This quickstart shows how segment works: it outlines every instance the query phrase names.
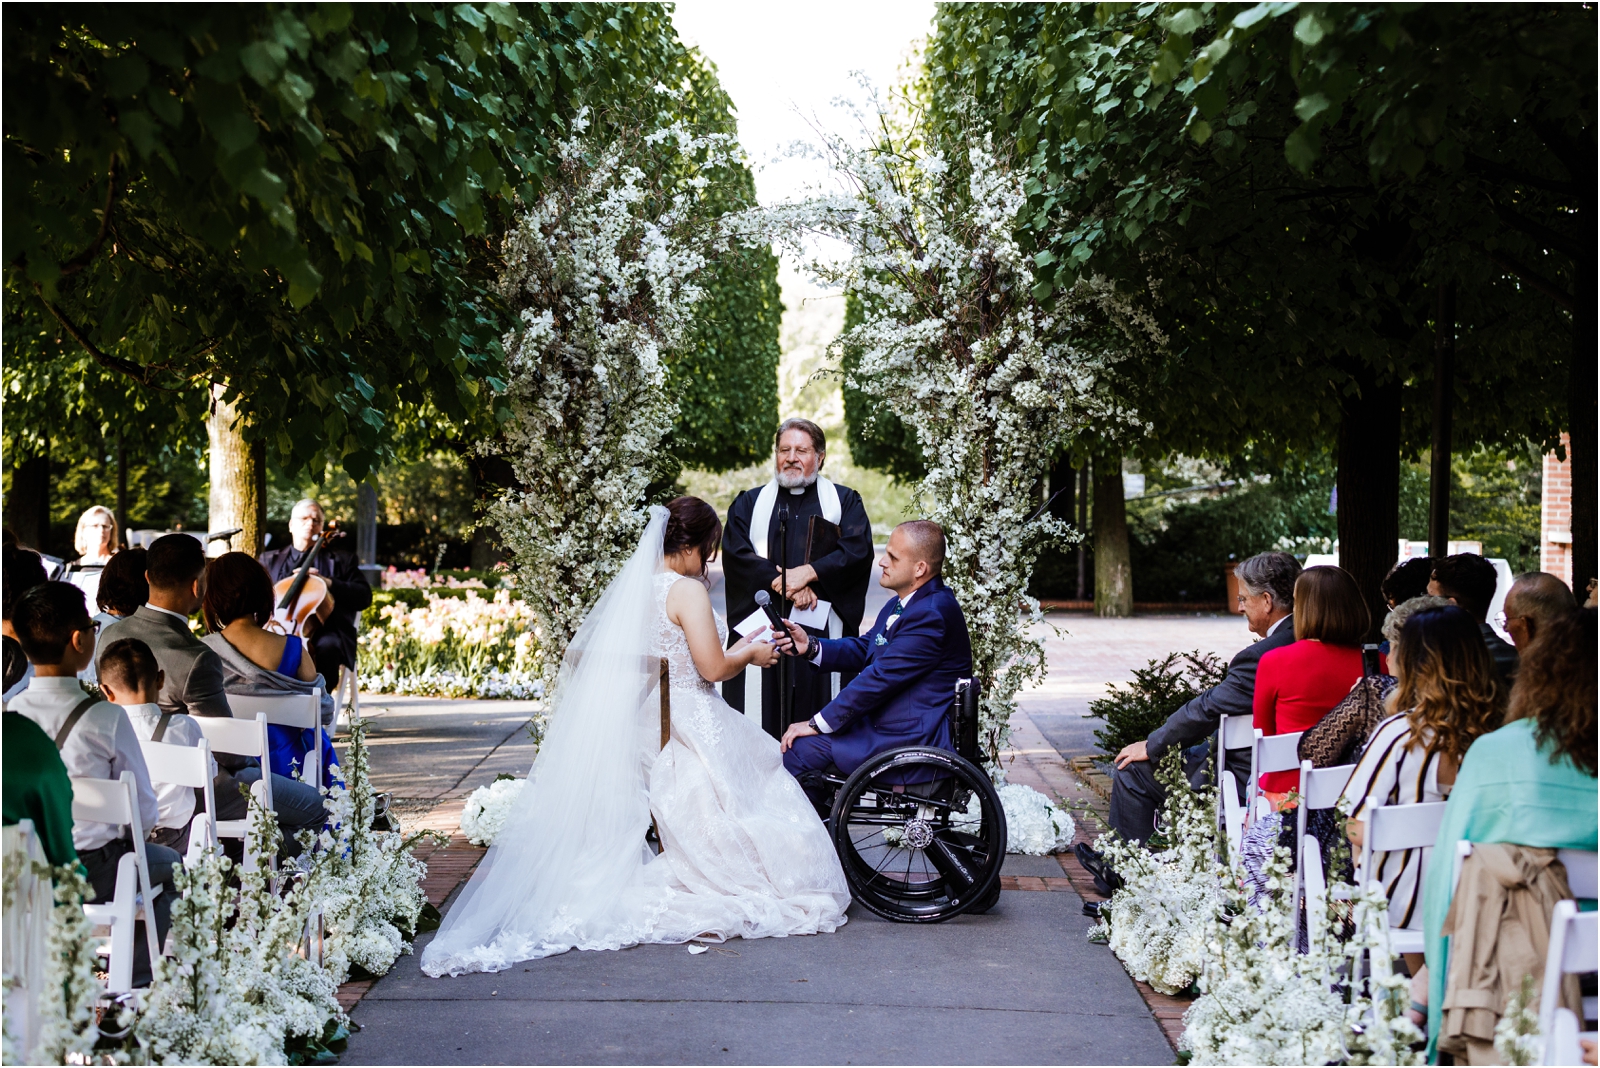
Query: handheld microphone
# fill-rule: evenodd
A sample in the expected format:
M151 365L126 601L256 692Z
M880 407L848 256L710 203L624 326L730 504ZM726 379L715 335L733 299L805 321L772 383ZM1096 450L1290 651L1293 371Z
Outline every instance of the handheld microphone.
M773 629L775 637L789 637L788 630L774 605L769 592L765 590L757 590L754 596L755 602L766 616Z

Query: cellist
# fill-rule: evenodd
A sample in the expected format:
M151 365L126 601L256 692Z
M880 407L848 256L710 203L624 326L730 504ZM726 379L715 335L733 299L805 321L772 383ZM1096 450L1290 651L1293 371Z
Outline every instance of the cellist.
M320 576L326 584L334 606L320 625L315 627L307 642L316 668L330 687L338 686L340 665L355 668L357 648L356 626L359 613L372 603L372 592L353 554L336 548L325 538L313 553L311 574ZM262 553L259 559L275 583L294 574L301 566L309 550L326 528L324 511L316 500L308 498L297 502L292 511L290 522L291 546Z

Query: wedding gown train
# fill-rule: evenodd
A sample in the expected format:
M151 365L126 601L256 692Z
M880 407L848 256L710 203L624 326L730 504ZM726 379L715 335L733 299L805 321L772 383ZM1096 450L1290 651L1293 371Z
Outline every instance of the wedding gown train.
M569 657L549 731L521 796L495 844L422 955L422 970L432 976L504 969L519 961L576 949L616 949L642 943L682 943L694 938L771 937L830 932L845 922L850 893L829 836L798 784L784 768L777 741L728 705L694 667L684 632L665 613L666 596L676 581L694 581L660 568L660 516L654 508L645 540L572 643L582 656ZM669 742L659 752L658 698L644 665L668 660L672 718ZM643 836L653 814L663 849L658 856L647 848ZM638 602L648 589L648 611Z

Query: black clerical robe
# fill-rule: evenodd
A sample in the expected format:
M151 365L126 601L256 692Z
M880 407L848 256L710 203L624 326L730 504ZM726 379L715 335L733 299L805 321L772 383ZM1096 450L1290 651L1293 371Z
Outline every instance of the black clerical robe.
M723 561L731 645L739 637L730 628L756 611L754 592L771 588L782 558L780 518L787 507L788 565L791 570L809 562L819 577L810 585L820 599L830 602L842 625L842 636L858 636L873 560L872 528L858 492L835 483L840 505L840 536L837 548L816 560L805 560L810 516L824 516L815 483L797 493L780 488L768 526L766 558L759 555L751 544L751 520L762 486L741 493L730 506L723 539ZM804 720L822 709L832 697L832 676L797 658L790 658L794 694L793 721ZM786 725L781 721L777 667L762 669L762 726L771 736L780 737ZM746 710L746 672L722 683L722 696L734 709ZM827 637L825 630L808 628L808 632Z
M308 643L315 664L330 690L339 684L339 666L355 668L357 652L357 624L360 612L372 604L372 590L353 554L324 546L318 549L312 565L326 581L334 601L334 608L326 622L322 623ZM259 559L275 583L297 572L305 555L291 544L285 548L264 552Z

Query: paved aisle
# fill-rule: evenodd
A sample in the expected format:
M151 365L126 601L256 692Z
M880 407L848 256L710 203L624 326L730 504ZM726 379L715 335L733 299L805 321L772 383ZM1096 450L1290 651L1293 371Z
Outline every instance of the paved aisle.
M351 1014L364 1030L351 1037L344 1064L552 1063L556 1064L963 1063L1171 1064L1173 1052L1120 965L1103 947L1089 944L1077 894L1008 891L993 914L927 927L891 924L853 907L850 923L833 935L731 942L694 956L683 946L643 946L620 952L574 953L518 966L509 972L434 980L420 974L416 956L404 957ZM1021 875L1062 873L1054 858L1012 857L1006 871Z

